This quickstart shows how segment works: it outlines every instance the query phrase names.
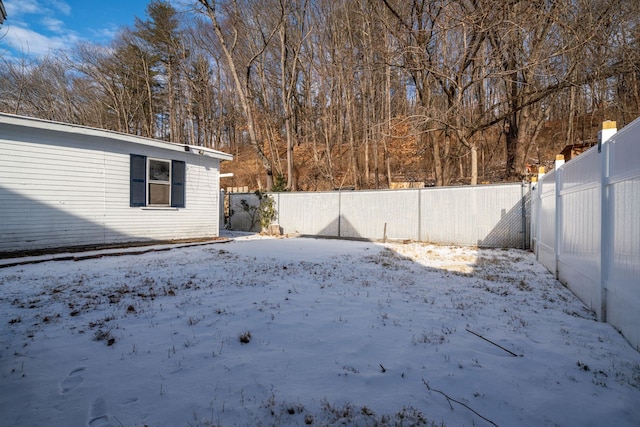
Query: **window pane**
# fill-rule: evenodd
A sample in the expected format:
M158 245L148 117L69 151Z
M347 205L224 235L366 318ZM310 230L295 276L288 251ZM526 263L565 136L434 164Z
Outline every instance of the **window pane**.
M149 183L149 205L169 205L170 201L170 185L159 184Z
M169 162L154 160L149 160L149 179L157 181L169 181L170 171L170 164Z

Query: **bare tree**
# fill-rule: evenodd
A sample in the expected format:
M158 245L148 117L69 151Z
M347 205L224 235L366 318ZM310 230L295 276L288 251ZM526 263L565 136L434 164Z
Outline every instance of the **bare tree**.
M241 6L238 1L231 1L224 4L214 0L199 0L203 12L207 15L211 22L213 31L225 58L230 75L234 82L241 106L247 120L247 129L250 141L266 172L266 187L270 189L273 185L273 167L270 160L265 154L257 133L254 108L252 102L253 92L251 82L251 73L256 61L261 57L279 29L279 25L268 28L264 28L261 14L262 6L260 2L244 1ZM253 15L252 19L245 21L243 18L248 11ZM218 17L219 14L223 14L225 19L223 28ZM245 49L237 49L240 43Z
M134 36L129 31L124 31L113 41L110 49L94 45L86 44L77 46L74 52L76 69L92 80L95 85L100 88L101 96L97 99L102 105L108 115L112 116L111 123L108 127L117 131L151 137L157 137L156 127L157 89L158 85L154 68L154 59L151 54L138 44Z
M280 0L283 18L278 32L280 43L280 89L284 120L284 126L286 135L287 157L287 188L293 191L297 191L297 181L295 175L294 148L298 139L297 125L294 121L295 115L296 98L300 72L300 57L304 42L309 33L308 22L308 16L309 0Z
M21 62L5 57L0 72L0 110L106 128L131 133L227 150L246 160L236 174L265 188L262 170L266 173L266 188L273 189L274 173L289 189L374 188L388 187L393 180L434 180L436 184L477 183L481 179L519 179L527 162L547 162L565 143L594 140L597 122L607 117L626 124L640 114L640 4L627 0L575 0L570 2L479 0L432 1L426 0L198 0L194 10L177 11L168 1L154 0L132 29L123 28L108 46L84 44L50 57Z

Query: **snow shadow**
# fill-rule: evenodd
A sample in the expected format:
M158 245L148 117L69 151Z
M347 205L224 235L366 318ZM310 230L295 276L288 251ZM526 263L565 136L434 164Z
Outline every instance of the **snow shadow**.
M510 208L502 208L500 219L485 237L478 239L477 246L484 248L509 247L509 248L530 249L531 217L531 192L527 191L523 198ZM521 229L519 238L512 233L513 229Z

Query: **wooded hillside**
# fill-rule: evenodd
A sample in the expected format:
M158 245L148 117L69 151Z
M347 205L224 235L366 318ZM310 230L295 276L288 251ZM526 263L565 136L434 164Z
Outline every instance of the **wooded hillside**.
M153 0L132 28L123 28L108 46L84 43L36 60L3 56L0 71L0 111L90 126L212 148L235 154L236 160L223 164L223 172L234 172L234 178L225 178L221 185L268 189L323 190L338 188L389 188L392 182L415 182L430 185L468 184L520 180L526 175L527 165L549 165L566 144L595 143L602 119L616 120L620 128L640 115L640 3L634 0L434 0L200 0L176 7L172 2Z

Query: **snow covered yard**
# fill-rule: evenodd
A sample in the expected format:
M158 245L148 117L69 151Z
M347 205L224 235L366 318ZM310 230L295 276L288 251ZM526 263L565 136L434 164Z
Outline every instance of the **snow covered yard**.
M640 355L611 326L594 321L593 315L526 252L515 250L484 250L416 244L381 244L334 240L262 238L258 236L235 236L230 243L209 244L134 255L22 265L0 269L0 424L10 426L211 426L300 425L571 426L640 426Z

